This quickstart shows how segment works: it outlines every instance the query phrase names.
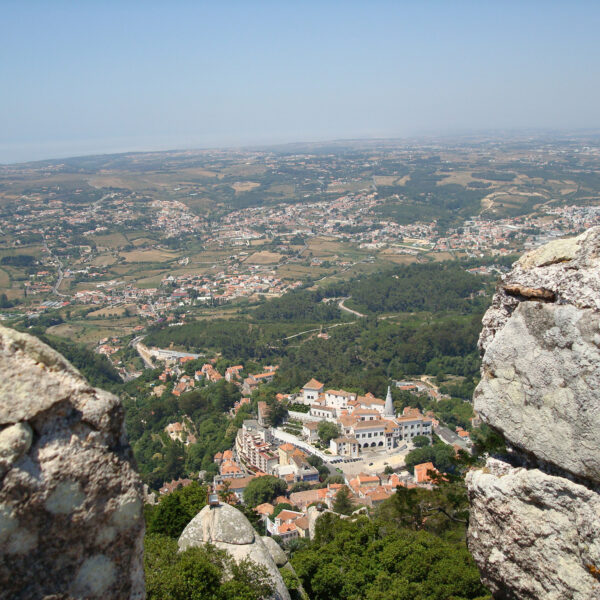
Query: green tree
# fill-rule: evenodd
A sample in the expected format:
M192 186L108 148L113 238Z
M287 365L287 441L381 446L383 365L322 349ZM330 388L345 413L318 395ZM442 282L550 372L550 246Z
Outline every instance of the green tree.
M284 494L287 490L287 486L285 482L277 477L269 476L263 476L252 479L244 491L244 501L248 506L253 507L266 502L270 502L280 495Z
M430 445L430 439L426 436L422 435L418 435L412 438L412 443L413 443L415 447L419 448Z
M247 560L237 563L226 553L209 545L201 548L190 548L183 552L178 552L177 541L167 536L150 534L145 537L144 565L146 578L147 600L260 600L271 595L275 591L265 568Z
M207 497L207 489L196 482L194 482L188 486L174 491L162 497L158 505L153 509L148 526L148 533L167 535L171 537L178 537L186 526L198 513L206 503Z
M338 491L336 495L335 500L332 507L334 511L340 514L349 515L356 508L351 500L350 493L348 487L344 485Z
M337 424L326 421L321 421L318 426L318 435L320 440L325 444L329 444L330 440L339 436L339 429Z
M281 502L276 505L272 514L271 518L275 518L281 511L286 510L296 510L294 506L292 504L285 502Z

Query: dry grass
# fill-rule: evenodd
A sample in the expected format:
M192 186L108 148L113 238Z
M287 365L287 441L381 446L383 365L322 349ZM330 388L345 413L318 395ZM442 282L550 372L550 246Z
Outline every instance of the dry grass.
M98 310L92 312L87 314L86 318L111 317L122 317L128 309L130 314L137 314L137 309L135 304L129 304L127 305L112 307L105 307Z
M386 261L391 262L395 264L411 264L419 261L416 256L406 254L386 253L381 253L380 256Z
M453 254L449 252L432 252L425 255L426 256L433 259L436 262L440 262L448 260L453 260L454 258Z
M8 301L9 300L22 299L24 296L22 289L14 288L10 288L12 289L7 289L3 290L3 293L6 293Z
M405 185L410 178L410 175L406 175L402 177L392 176L373 176L374 181L377 186L401 186Z
M461 171L456 171L449 173L437 173L440 175L444 175L444 179L436 182L436 185L439 186L450 184L456 184L461 185L466 187L470 182L475 181L482 181L474 179L471 175L471 172ZM498 182L489 181L489 183L496 184L497 186Z
M142 237L136 239L131 242L135 247L137 247L145 245L150 245L156 243L156 241L146 237Z
M11 280L9 275L5 270L1 269L0 269L0 289L5 290L9 288Z
M91 265L96 266L109 266L114 264L118 259L114 256L110 254L103 254L96 257L91 261Z
M286 264L277 270L277 274L280 278L288 280L298 280L310 276L314 278L323 277L329 270L316 267L311 267L293 263L291 264Z
M96 242L97 246L111 248L115 249L123 247L129 244L128 240L127 240L123 234L119 233L111 233L113 234L101 235L95 235L90 237Z
M254 253L245 260L246 263L262 265L271 264L276 264L281 260L282 256L281 254L268 251L260 251Z
M136 250L128 252L124 252L120 255L129 263L138 262L161 262L170 261L178 258L178 255L164 250L153 249L151 250Z
M249 181L244 181L238 182L233 183L231 187L233 188L236 193L241 193L249 191L258 187L260 187L260 183Z
M312 252L314 256L322 257L342 254L350 249L348 245L341 242L334 238L317 237L309 240L307 244L310 252Z
M354 181L346 182L335 182L328 185L327 192L330 193L356 192L365 189L367 189L372 186L372 181L363 180L355 182Z

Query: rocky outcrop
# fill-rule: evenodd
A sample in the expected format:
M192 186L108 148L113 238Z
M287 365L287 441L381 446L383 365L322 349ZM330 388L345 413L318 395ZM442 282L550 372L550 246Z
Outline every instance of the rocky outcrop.
M124 433L123 410L119 399L112 394L90 387L78 371L59 354L33 337L0 326L0 598L21 599L41 598L144 599L142 485L131 464L132 455Z
M264 541L255 531L245 515L235 508L227 504L221 504L217 506L205 506L184 529L178 541L178 545L181 550L209 543L227 552L237 561L248 559L264 567L269 575L275 587L274 600L290 600L290 596L276 563Z
M516 468L503 461L489 459L486 469L470 474L469 489L472 504L469 545L475 559L481 568L486 582L499 598L557 599L586 600L597 597L600 591L595 570L600 563L600 497L598 493L562 477L550 475L538 469Z
M504 435L510 452L504 460L488 459L486 468L466 476L471 508L468 544L481 570L483 579L497 598L540 599L548 600L600 598L600 457L600 287L600 228L595 228L576 238L556 241L522 257L499 285L491 307L484 317L479 346L483 354L482 379L474 394L474 406L483 421Z

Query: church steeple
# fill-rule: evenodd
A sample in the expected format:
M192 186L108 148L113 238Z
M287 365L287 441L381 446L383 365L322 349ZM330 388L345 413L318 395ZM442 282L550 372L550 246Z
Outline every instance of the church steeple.
M395 412L393 403L392 399L390 385L388 388L385 402L384 415L386 417L395 417Z

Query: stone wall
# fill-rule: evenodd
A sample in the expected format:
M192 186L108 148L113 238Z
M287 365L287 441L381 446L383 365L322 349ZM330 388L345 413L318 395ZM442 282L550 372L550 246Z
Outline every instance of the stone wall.
M595 228L576 238L556 241L523 256L500 282L491 306L484 318L479 347L483 355L482 378L474 394L474 406L484 422L504 435L510 453L503 459L488 458L486 468L469 473L466 480L472 509L467 542L495 598L561 600L586 600L600 597L600 273L600 228Z
M144 599L142 485L132 466L132 453L125 436L123 409L118 397L91 387L62 356L33 337L0 326L0 598L5 599L138 599Z

